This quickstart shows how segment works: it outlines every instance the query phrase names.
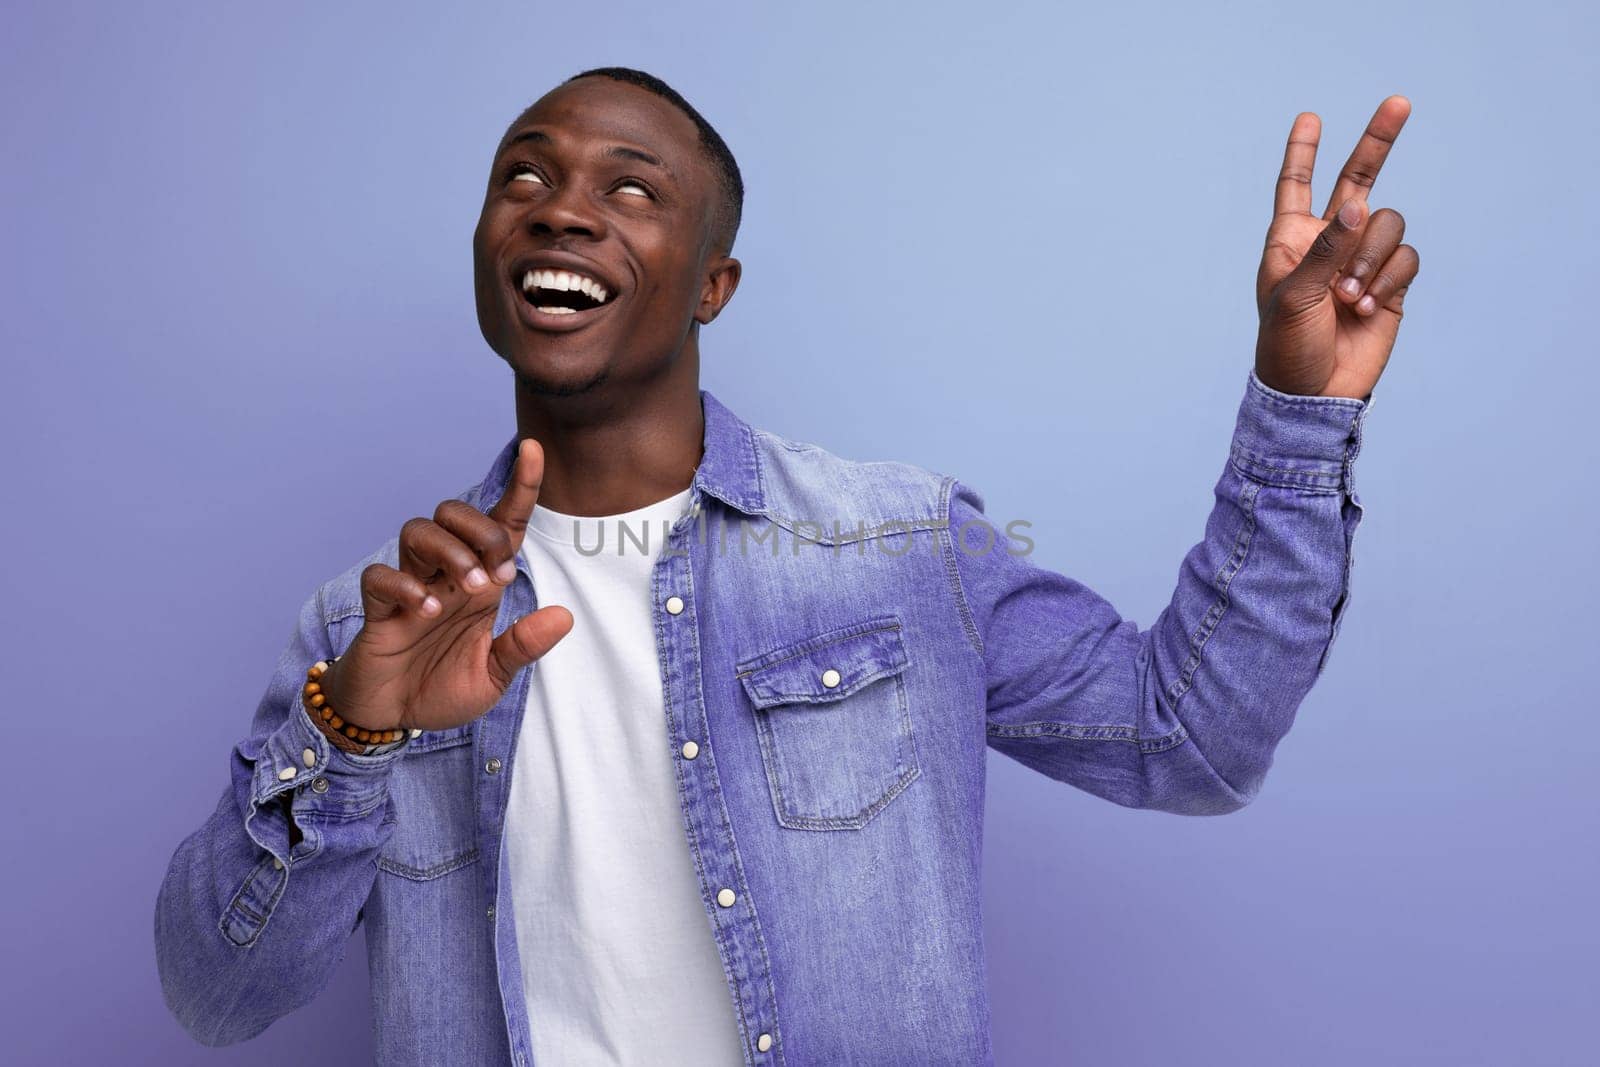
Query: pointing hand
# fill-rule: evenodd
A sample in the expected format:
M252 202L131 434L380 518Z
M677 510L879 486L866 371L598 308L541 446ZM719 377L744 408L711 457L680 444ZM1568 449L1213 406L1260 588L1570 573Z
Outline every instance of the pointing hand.
M360 580L366 621L347 651L323 676L322 687L336 713L346 721L374 732L398 727L443 730L466 723L486 713L509 687L517 672L549 651L573 627L573 617L566 608L551 604L521 619L494 638L493 629L503 592L516 577L515 555L537 501L544 468L542 447L530 438L521 442L507 491L487 514L459 500L441 502L432 519L414 518L403 526L399 539L398 569L377 563L366 568Z

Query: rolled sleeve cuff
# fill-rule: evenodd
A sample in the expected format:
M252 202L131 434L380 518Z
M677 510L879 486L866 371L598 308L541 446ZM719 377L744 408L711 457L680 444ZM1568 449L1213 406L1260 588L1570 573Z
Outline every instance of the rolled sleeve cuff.
M1360 449L1363 427L1375 400L1370 394L1367 399L1305 396L1285 393L1264 384L1252 368L1238 413L1230 457L1231 463L1242 475L1265 484L1325 492L1349 491L1353 483L1353 463Z
M314 725L299 699L285 722L264 740L254 766L253 789L257 804L265 804L282 793L307 785L296 809L357 811L371 806L385 795L391 765L407 747L405 741L385 751L369 755L349 754L338 748Z

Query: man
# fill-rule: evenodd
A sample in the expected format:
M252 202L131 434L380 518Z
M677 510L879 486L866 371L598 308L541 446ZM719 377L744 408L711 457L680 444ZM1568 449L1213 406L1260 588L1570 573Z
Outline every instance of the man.
M1364 197L1410 109L1402 96L1383 101L1318 217L1309 188L1320 123L1302 113L1291 132L1257 287L1262 331L1204 538L1185 558L1171 606L1143 633L1085 586L1032 564L1022 541L987 525L978 493L953 479L900 463L855 463L751 428L699 387L699 333L734 296L742 267L730 256L743 198L738 168L719 135L668 86L641 72L606 67L566 81L516 119L497 149L474 244L477 309L485 340L514 370L517 432L481 481L312 596L232 764L232 783L211 818L177 848L156 905L156 949L168 1006L206 1044L245 1040L319 992L357 925L366 924L378 1058L391 1064L976 1063L991 1060L978 889L986 747L1119 804L1195 814L1231 812L1253 798L1299 703L1321 671L1347 605L1350 543L1362 513L1350 480L1365 418L1419 263L1395 211L1367 212Z

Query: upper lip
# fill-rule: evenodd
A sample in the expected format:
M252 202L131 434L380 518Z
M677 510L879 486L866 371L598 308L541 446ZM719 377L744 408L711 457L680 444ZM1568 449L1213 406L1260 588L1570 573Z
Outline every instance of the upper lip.
M592 261L577 255L550 250L526 254L516 259L512 266L511 282L515 291L521 294L523 279L528 271L537 270L566 271L587 276L600 283L607 292L607 304L613 302L621 289L610 273Z

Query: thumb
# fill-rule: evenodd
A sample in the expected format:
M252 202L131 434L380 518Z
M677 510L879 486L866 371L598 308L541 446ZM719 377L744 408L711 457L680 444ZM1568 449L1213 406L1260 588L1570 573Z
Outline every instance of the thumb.
M545 654L570 632L574 624L573 616L564 606L552 605L540 609L516 621L490 643L488 670L502 692L508 688L516 673Z
M1344 202L1336 215L1317 236L1303 259L1284 281L1287 293L1304 296L1308 299L1320 300L1323 292L1356 250L1361 229L1366 219L1366 206L1357 195Z

